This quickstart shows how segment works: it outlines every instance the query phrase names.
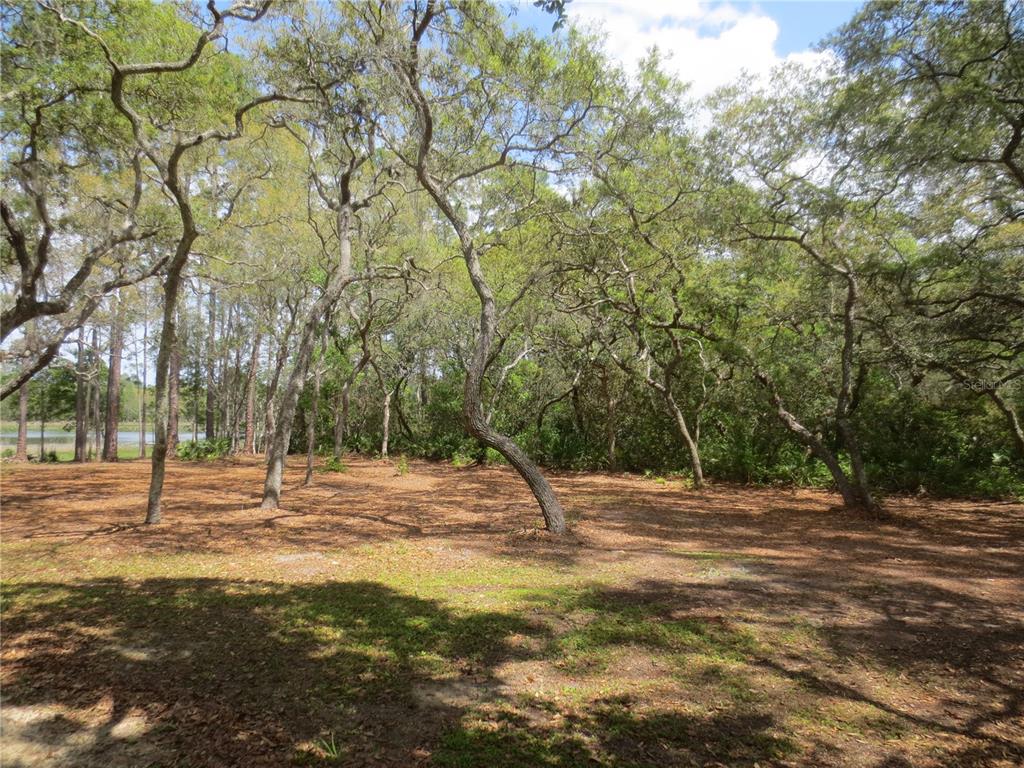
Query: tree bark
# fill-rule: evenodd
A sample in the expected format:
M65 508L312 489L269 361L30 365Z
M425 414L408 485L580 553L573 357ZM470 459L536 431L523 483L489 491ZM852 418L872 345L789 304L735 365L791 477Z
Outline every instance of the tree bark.
M212 289L209 295L208 312L208 332L206 348L206 394L205 417L205 438L209 440L215 438L215 385L214 362L214 350L216 334L216 294Z
M77 343L75 406L75 427L74 462L85 462L87 458L88 424L87 426L88 394L86 380L84 341L85 328L79 328Z
M382 414L382 432L381 455L382 459L387 459L389 455L390 418L392 395L392 391L384 387L384 394Z
M846 507L851 509L860 508L862 504L849 479L844 472L836 455L825 446L823 442L798 421L794 415L785 408L772 380L765 371L755 371L755 377L768 392L781 422L810 450L813 455L823 462L829 471Z
M307 486L311 484L313 475L316 444L316 428L318 417L322 370L322 365L318 364L315 368L313 376L313 387L310 412L307 424L307 456L305 476L303 485Z
M167 444L167 394L171 351L177 343L177 302L182 280L182 272L197 234L190 218L182 237L178 243L174 257L169 264L164 283L164 303L163 322L157 359L154 395L154 439L150 485L145 523L150 524L160 523L162 515L161 503L166 466Z
M124 300L118 295L115 317L111 330L106 398L107 403L106 424L103 453L103 460L111 462L118 462L118 435L120 416L120 402L121 370L124 342Z
M681 438L687 449L693 475L694 489L702 489L704 485L704 480L698 445L691 435L683 413L676 402L670 390L665 389L662 394L677 426Z
M290 312L290 318L283 337L278 346L274 370L267 390L264 437L266 458L269 463L271 451L271 443L276 430L277 423L276 419L275 400L280 381L281 374L287 359L288 343L293 332L297 317L297 309Z
M14 460L20 462L28 461L27 441L28 437L28 386L26 382L19 387L18 414L18 431L15 455Z
M93 363L89 386L91 423L93 428L93 439L90 444L89 455L90 460L98 460L102 451L103 438L102 434L103 422L101 411L101 400L99 376L100 372L100 360L98 352L98 331L94 326L92 336L92 359Z
M247 455L255 455L255 405L256 387L259 359L259 352L262 336L258 331L254 337L246 384L245 433L243 449L243 453Z
M990 388L985 392L1005 417L1009 426L1012 437L1020 458L1024 460L1024 426L1022 426L1020 417L1012 405L994 388Z
M144 314L148 308L144 309L143 326L142 357L142 373L139 394L139 458L146 458L147 398L147 364L148 342L148 314Z
M344 450L344 442L348 426L348 421L350 402L350 390L356 379L365 367L369 361L369 356L364 349L357 364L343 382L340 395L340 404L335 421L333 455L335 459L340 458Z
M180 348L177 338L170 352L168 382L168 422L167 453L173 458L176 454L179 437L180 403Z

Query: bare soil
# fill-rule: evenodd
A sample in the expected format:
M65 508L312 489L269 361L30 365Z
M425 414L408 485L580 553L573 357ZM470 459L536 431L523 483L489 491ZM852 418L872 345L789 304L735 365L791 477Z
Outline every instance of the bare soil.
M570 516L571 535L555 539L539 529L539 514L526 487L508 467L459 467L414 461L405 475L390 464L350 456L346 473L320 473L304 488L298 459L286 472L282 510L258 510L263 466L250 459L169 465L163 524L143 526L149 463L2 466L2 574L4 583L2 757L3 766L253 766L338 764L356 766L872 766L1024 766L1024 504L893 498L885 523L849 515L828 492L713 485L701 492L627 475L556 473L551 478Z

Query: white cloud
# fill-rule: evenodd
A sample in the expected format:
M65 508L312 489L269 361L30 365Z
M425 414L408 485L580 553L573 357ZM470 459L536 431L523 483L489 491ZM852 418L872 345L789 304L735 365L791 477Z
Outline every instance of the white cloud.
M735 81L744 71L757 78L765 77L774 66L790 61L813 67L829 59L829 52L800 51L781 58L774 49L780 29L773 19L755 6L740 9L728 4L710 6L696 0L577 0L568 5L569 15L577 25L607 32L606 51L629 71L634 70L636 62L656 46L664 58L664 68L691 84L691 95L700 98L718 87Z

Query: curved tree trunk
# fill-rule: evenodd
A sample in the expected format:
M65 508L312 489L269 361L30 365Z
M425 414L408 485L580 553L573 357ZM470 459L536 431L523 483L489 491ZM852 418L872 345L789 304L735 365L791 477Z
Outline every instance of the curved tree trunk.
M698 446L690 432L685 418L670 390L666 389L663 393L664 398L672 414L681 438L688 451L693 477L694 488L702 489L704 485L704 480Z
M826 447L824 443L799 422L794 415L785 408L773 382L765 371L757 371L754 377L767 389L780 420L812 453L816 457L823 462L829 471L846 507L850 509L857 509L863 506L861 499L843 470L836 455Z
M463 416L468 433L485 445L501 453L519 473L529 486L539 504L546 528L553 533L562 535L566 530L564 511L552 488L537 466L515 442L489 425L484 413L482 399L482 388L488 360L493 343L496 327L496 304L492 293L484 278L477 253L467 237L462 237L464 257L472 283L481 303L481 310L474 354L467 369L464 390Z

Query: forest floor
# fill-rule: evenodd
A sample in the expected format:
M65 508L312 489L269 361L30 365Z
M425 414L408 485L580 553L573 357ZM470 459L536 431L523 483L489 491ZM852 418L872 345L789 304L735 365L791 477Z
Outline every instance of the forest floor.
M1018 766L1024 763L1024 506L1010 503L891 499L892 521L880 524L844 513L829 493L717 485L698 493L678 483L607 474L552 474L574 532L560 541L543 533L529 492L509 469L413 463L404 475L391 464L350 457L346 473L318 473L311 487L301 488L301 458L286 473L283 509L257 510L263 474L257 460L170 464L163 524L142 527L149 462L2 467L2 764L6 766L433 766L462 767L786 766L900 768L939 766Z

